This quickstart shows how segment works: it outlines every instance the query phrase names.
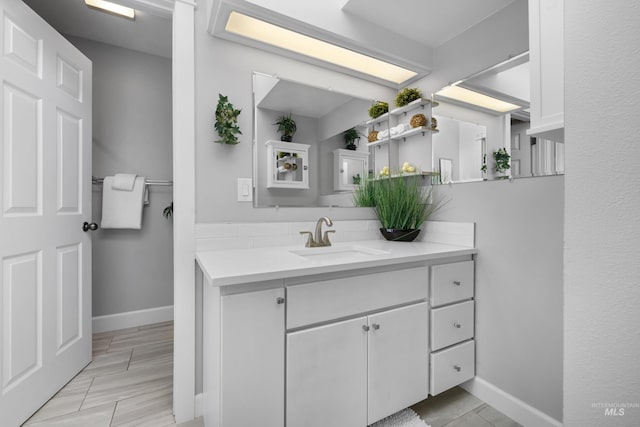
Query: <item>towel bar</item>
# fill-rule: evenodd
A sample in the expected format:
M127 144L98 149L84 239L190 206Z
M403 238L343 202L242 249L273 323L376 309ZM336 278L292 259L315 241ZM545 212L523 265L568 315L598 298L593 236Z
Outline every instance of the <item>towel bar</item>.
M145 185L160 186L171 186L173 185L173 181L167 180L161 180L145 179ZM95 184L102 184L104 180L104 178L102 178L92 177L92 183Z

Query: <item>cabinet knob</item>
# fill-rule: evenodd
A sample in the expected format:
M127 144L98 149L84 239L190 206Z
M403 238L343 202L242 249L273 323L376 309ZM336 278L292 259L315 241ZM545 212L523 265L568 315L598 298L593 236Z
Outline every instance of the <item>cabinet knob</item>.
M454 322L453 325L455 328L461 328L461 324L456 322Z
M363 325L362 327L363 331L368 332L370 329L371 328L367 325Z
M453 365L455 366L453 367L455 371L456 370L458 372L462 371L461 370L461 367L457 365Z
M374 330L378 330L380 329L380 325L375 323L372 326Z
M283 297L277 297L276 301L278 305L279 304L284 304L285 302L285 298Z
M459 281L453 281L453 284L456 286L460 286L461 284L461 282Z

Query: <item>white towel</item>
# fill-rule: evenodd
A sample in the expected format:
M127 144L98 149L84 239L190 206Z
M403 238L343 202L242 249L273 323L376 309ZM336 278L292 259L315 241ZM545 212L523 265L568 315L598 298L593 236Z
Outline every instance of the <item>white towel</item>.
M145 177L136 177L132 191L113 190L113 185L114 177L108 176L104 178L103 189L102 214L101 228L141 229L142 211L145 190Z
M137 175L135 174L127 174L121 173L123 174L115 174L113 178L112 188L115 190L128 191L132 191L134 187L135 180Z

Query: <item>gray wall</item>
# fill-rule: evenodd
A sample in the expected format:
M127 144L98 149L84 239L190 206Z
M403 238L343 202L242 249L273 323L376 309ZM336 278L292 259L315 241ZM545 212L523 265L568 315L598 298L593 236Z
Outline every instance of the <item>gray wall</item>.
M449 202L433 219L476 223L476 244L478 251L476 266L476 328L477 376L558 420L562 420L562 326L563 216L564 178L560 176L507 180L464 183L434 187L438 196Z
M168 59L74 37L66 37L93 62L93 175L99 177L120 172L136 173L151 179L172 179L171 63ZM172 223L162 216L162 210L172 202L172 187L150 187L150 204L143 208L142 230L100 230L93 234L93 316L113 314L173 304L173 248ZM93 185L93 220L99 223L101 216L101 186Z
M565 327L564 425L568 427L640 426L640 370L637 363L640 350L640 265L638 258L640 195L640 148L635 127L638 113L640 53L640 8L637 1L628 0L612 2L564 0L565 46L565 147L566 152L565 199ZM599 405L628 403L635 406L617 408L617 416L605 416L605 407Z

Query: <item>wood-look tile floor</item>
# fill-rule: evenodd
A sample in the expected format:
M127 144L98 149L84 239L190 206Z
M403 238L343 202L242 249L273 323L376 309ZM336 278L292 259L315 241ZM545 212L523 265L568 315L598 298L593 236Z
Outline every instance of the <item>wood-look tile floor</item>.
M27 421L23 426L108 427L126 426L131 427L177 427L172 412L173 362L173 321L117 331L93 334L93 361L74 378ZM431 397L413 406L413 410L432 427L519 427L517 423L460 388L456 387L435 397ZM189 423L180 424L179 427L202 427L204 421L200 418Z

